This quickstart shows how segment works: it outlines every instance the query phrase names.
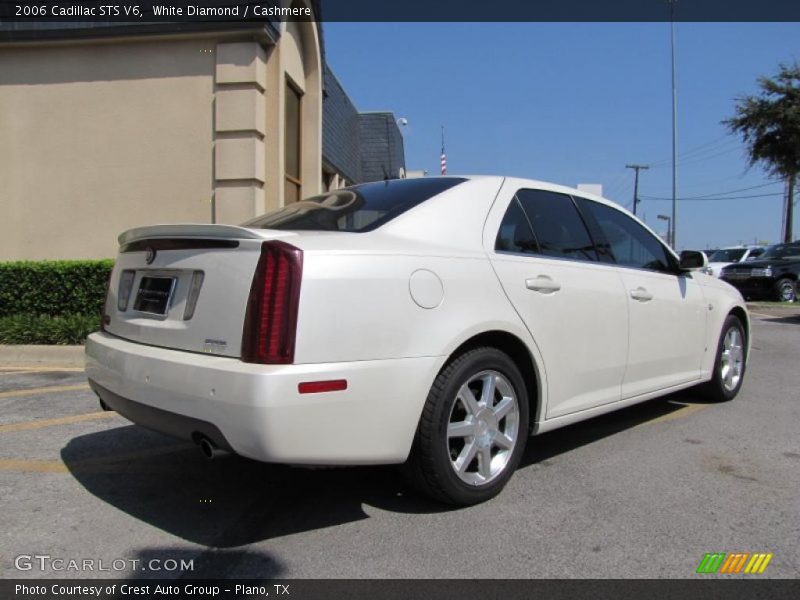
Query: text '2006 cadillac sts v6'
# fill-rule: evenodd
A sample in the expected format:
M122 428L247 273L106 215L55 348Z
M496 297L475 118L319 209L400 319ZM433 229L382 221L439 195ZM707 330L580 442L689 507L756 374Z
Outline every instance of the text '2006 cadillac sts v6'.
M447 503L472 504L496 495L512 475L530 436L697 384L715 400L733 399L742 385L750 341L748 315L741 295L728 284L699 272L707 263L704 254L688 252L678 258L655 234L630 214L602 198L543 182L499 177L446 177L369 183L309 198L240 225L156 225L122 233L100 330L87 339L87 376L102 402L142 426L197 442L207 455L223 449L260 461L318 465L403 464L403 471L420 490Z

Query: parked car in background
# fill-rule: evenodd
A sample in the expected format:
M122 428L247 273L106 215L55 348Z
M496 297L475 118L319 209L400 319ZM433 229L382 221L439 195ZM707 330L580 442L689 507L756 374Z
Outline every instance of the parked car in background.
M777 244L769 247L757 260L729 265L722 270L721 278L739 289L745 298L760 299L770 299L786 302L795 302L798 294L797 286L800 273L800 240L787 244Z
M86 347L88 380L104 405L146 427L195 442L208 458L223 450L266 462L320 465L400 464L413 485L433 497L452 504L474 504L498 494L520 462L528 437L698 384L713 401L735 398L743 382L750 341L749 317L741 294L724 282L697 272L708 263L701 252L684 252L680 258L634 216L600 197L544 182L502 177L445 177L375 182L338 190L297 202L238 226L197 224L145 226L122 234L102 320L104 330L90 335Z
M767 248L763 246L739 246L737 247L728 247L706 252L708 256L708 265L703 271L708 274L719 277L723 268L729 264L754 260L761 256Z

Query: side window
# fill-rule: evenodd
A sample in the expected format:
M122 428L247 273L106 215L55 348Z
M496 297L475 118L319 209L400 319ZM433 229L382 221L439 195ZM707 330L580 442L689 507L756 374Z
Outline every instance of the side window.
M596 202L584 199L579 199L582 210L590 212L604 234L617 263L621 265L650 270L672 272L673 261L666 249L660 241L637 222L618 210Z
M524 213L516 197L515 197L510 204L500 226L496 240L495 250L507 252L538 253L538 245L534 236L527 218Z
M581 217L570 196L558 193L541 190L522 189L517 192L517 197L530 222L539 245L539 253L544 256L589 261L597 261L598 257L591 238Z

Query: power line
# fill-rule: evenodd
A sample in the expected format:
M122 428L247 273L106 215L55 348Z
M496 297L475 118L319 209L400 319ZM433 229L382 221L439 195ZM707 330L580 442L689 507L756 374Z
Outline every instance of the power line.
M604 191L604 196L609 197L622 196L628 193L633 183L626 177L622 177L619 181L612 182Z
M784 192L775 193L754 195L733 196L727 197L704 197L682 198L677 198L678 201L693 201L697 202L708 201L719 201L758 198L772 197L777 196L785 196ZM664 197L642 196L643 199L659 201L671 201L672 197Z
M735 142L737 140L724 139L730 137L726 134L710 141L691 148L678 155L682 158L687 158L694 154L701 154L704 152L712 151L726 146L731 143ZM651 166L659 165L669 165L671 162L671 158L665 158L650 162ZM711 149L709 146L717 146ZM724 143L719 144L720 140Z
M628 195L632 188L632 182L629 182L623 186L620 190L615 193L605 193L604 196L611 199L617 198L621 198Z
M619 173L610 181L608 185L603 186L603 195L607 196L610 194L614 194L619 187L629 182L628 180L627 173L623 171L624 172Z
M727 194L734 194L740 192L753 190L775 185L782 182L771 182L764 184L731 190L728 190L721 192L706 194L695 196L691 196L680 198L683 200L708 199L718 196L723 196Z
M720 156L740 150L740 145L734 146L716 153L708 154L703 154L703 153L692 156L682 158L678 160L678 165L681 166L696 164ZM653 168L657 169L661 169L670 167L670 164L654 165ZM714 148L713 150L718 150L724 147L723 145L718 148Z
M683 186L685 188L696 188L719 185L720 184L735 180L741 181L745 177L746 173L742 173L738 175L733 175L726 177L722 179L718 179L709 181L697 182L690 183Z

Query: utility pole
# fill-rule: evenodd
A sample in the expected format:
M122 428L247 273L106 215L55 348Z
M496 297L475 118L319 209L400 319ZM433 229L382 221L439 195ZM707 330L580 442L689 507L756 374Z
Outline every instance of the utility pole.
M670 245L674 250L676 247L677 215L677 102L676 79L675 46L675 32L674 7L677 0L668 0L670 7L671 54L672 88L672 203Z
M633 207L633 214L636 215L637 213L637 206L639 202L638 192L639 174L639 170L645 170L649 169L649 165L627 164L625 168L634 169L635 171L635 182L634 186Z

